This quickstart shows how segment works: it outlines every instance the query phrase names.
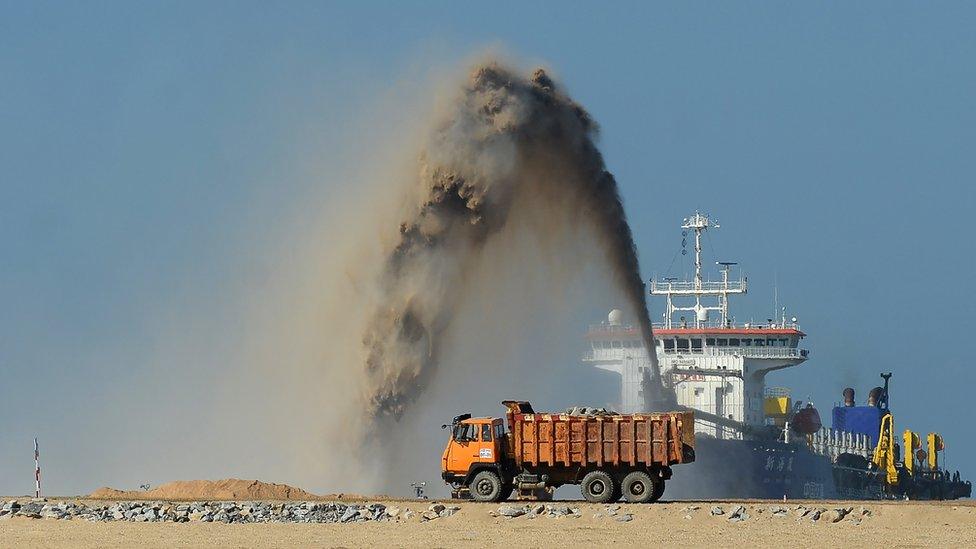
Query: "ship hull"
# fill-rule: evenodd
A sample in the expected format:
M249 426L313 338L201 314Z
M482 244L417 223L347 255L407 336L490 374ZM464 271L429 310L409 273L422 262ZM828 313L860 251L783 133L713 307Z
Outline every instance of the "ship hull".
M961 481L926 479L916 481L904 480L893 488L887 488L882 473L861 468L847 467L834 464L828 457L812 452L805 445L766 440L729 440L700 436L696 440L696 461L686 465L669 482L667 493L670 499L768 499L772 500L793 499L840 499L863 500L898 499L926 500L931 499L956 499L971 496L971 484Z
M670 481L667 490L668 497L676 499L724 499L728 498L755 499L811 499L838 497L834 486L831 463L826 457L815 454L800 446L773 441L726 440L700 436L696 440L696 461L683 467L681 472Z

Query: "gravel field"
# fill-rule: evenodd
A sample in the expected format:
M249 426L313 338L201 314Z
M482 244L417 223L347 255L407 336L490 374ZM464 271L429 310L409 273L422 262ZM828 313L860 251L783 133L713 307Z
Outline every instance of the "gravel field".
M327 502L219 502L204 506L222 519L206 523L199 512L185 522L139 520L154 508L167 509L175 516L178 503L156 502L143 503L53 499L38 503L49 508L40 519L9 513L0 516L0 544L4 547L338 547L479 547L497 545L528 547L578 546L647 546L654 543L672 546L751 546L804 547L880 545L886 547L911 546L976 547L976 506L971 502L787 502L676 502L648 505L600 505L578 502L481 504L472 502L391 500L354 503L341 502L345 509ZM77 508L140 510L140 514L116 519L54 518L71 503ZM271 509L262 522L235 521L226 517L241 514L250 505L259 521L263 509ZM274 510L290 508L294 513L277 516L282 522L274 521ZM329 517L341 509L346 522L335 522ZM362 508L369 518L349 517ZM316 512L323 522L313 522ZM20 498L24 505L32 500Z

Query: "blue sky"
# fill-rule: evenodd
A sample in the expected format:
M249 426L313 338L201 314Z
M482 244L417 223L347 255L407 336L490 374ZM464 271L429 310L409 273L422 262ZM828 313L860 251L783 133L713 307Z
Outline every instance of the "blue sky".
M67 470L71 447L92 447L75 432L98 433L91 425L108 419L89 414L104 385L122 380L136 388L146 367L139 359L157 343L151 319L179 314L179 299L222 306L243 283L234 273L262 271L251 250L277 232L298 198L322 183L309 172L316 159L340 160L364 110L403 83L452 67L490 47L524 63L547 65L601 125L604 157L620 183L647 278L666 271L680 243L679 219L698 208L711 213L723 223L705 249L741 263L753 290L735 309L740 317L767 318L775 277L781 299L799 319L813 355L807 364L769 380L827 409L850 383L864 396L881 371L893 371L892 403L897 427L944 433L951 467L973 476L976 447L964 415L976 379L964 337L974 332L972 216L976 167L976 7L966 3L613 3L608 7L579 3L382 3L0 2L0 387L0 493L26 493L32 479L30 438L39 432L54 466ZM95 486L67 475L57 481L63 492L88 490Z

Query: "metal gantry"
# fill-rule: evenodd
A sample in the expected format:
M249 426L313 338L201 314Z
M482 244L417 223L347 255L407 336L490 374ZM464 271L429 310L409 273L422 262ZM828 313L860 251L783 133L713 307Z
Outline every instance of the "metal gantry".
M719 327L731 327L731 321L729 313L729 294L747 294L747 279L740 275L739 280L729 280L731 267L738 264L731 262L716 262L722 274L722 281L703 281L702 272L702 253L701 238L703 233L710 228L720 228L719 224L697 211L693 215L684 219L681 227L686 233L689 229L694 232L695 266L694 281L679 281L673 278L655 279L651 281L650 295L666 296L665 328L672 329L675 313L687 311L694 313L694 328L708 327L708 311L717 311L720 315ZM674 303L676 298L694 297L694 305L679 306ZM717 298L717 305L703 305L703 299ZM684 320L681 327L688 327Z

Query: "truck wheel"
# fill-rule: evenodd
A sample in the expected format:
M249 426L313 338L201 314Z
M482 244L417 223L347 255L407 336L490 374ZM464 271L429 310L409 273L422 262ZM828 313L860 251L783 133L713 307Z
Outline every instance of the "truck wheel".
M634 503L647 503L652 501L653 495L659 484L663 486L663 482L659 478L656 482L648 473L641 471L633 471L625 476L621 484L624 499L629 502Z
M594 470L583 477L581 484L581 492L583 496L587 501L595 503L607 503L611 501L616 491L615 484L611 476L604 471L598 470Z
M492 502L499 501L502 493L502 484L500 478L495 472L488 470L482 470L476 474L469 485L469 489L474 500L484 502Z
M663 494L665 490L665 481L659 478L655 479L653 492L649 501L651 502L655 502L659 500Z

